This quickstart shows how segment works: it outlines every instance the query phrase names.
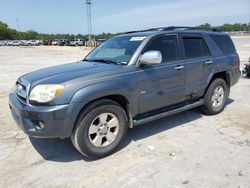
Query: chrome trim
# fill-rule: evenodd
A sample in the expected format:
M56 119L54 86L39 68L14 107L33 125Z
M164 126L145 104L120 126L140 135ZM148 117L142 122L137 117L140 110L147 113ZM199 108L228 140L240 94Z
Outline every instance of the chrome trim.
M30 82L26 88L26 97L27 95L26 100L27 105L31 106L30 105L29 100L29 93L31 85Z
M31 84L30 82L26 80L21 77L17 80L16 86L17 85L19 84L22 85L26 88L25 92L25 96L21 95L18 95L20 94L16 91L17 96L23 97L25 99L26 105L29 105L29 93ZM19 102L20 100L24 105L24 101L23 100L22 102L20 98L19 100Z
M184 66L177 66L176 65L175 70L180 70L184 68Z
M141 64L160 64L162 61L162 55L160 51L154 50L150 50L152 51L148 51L143 54L140 58L140 60L139 60Z
M21 77L18 79L18 82L25 86L26 88L30 83L30 82L26 80Z
M204 62L208 65L209 65L213 63L213 61L212 60L208 60Z
M27 105L26 102L26 100L24 101L19 98L21 97L18 97L18 96L17 93L15 93L17 96L16 96L19 102L20 101L22 104Z
M17 83L16 86L16 93L23 98L27 99L26 98L27 96L26 93L27 95L26 90L26 86L23 85L19 83Z

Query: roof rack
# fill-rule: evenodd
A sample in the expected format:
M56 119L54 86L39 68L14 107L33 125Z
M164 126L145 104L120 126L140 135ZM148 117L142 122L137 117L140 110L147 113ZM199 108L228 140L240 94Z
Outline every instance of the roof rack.
M219 28L209 28L197 27L181 26L168 26L170 27L166 27L152 28L144 30L133 31L125 32L125 34L134 33L141 32L156 31L166 31L181 30L196 30L205 31L220 32Z
M213 28L215 27L211 28L197 27L180 26L171 26L169 27L164 27L163 30L196 30L209 31L218 32L220 31L219 28Z

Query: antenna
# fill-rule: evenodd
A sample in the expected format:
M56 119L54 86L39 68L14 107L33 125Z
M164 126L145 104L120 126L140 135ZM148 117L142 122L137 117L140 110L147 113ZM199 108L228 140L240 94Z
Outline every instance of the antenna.
M91 4L92 4L91 0L86 0L87 15L87 22L88 34L88 38L90 42L92 39L92 35L91 37L92 33L92 29L91 16Z

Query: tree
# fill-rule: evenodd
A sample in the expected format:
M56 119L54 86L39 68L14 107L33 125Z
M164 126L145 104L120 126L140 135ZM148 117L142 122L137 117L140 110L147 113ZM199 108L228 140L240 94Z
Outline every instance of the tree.
M13 30L9 29L7 24L4 23L0 21L0 40L4 40L8 39L6 40L10 39L14 39L13 32Z
M203 24L197 27L199 27L207 29L211 29L213 27L208 23L204 23L206 24Z
M17 30L9 28L7 24L0 21L0 40L11 40L16 39L21 40L23 39L28 40L32 40L37 39L42 40L65 39L70 39L81 38L86 39L88 35L78 34L77 35L71 34L62 34L56 33L58 34L53 34L37 33L39 32L33 30L29 30L25 32L18 32ZM250 22L246 23L242 23L244 24L239 23L231 24L226 23L221 26L219 26L220 30L224 32L241 31L246 31L250 32ZM116 35L123 34L121 33L107 33L103 32L103 33L95 35L93 35L93 38L98 39L107 39ZM212 27L209 23L205 23L198 26L207 29L211 29Z
M25 38L26 40L29 39L27 40L34 39L40 39L40 37L38 33L39 32L37 32L33 30L30 30L26 31L26 35Z

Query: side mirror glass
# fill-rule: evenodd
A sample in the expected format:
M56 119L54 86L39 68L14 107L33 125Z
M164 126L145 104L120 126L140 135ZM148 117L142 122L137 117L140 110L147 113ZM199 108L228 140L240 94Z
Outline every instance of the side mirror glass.
M156 50L151 50L153 51L148 51L143 54L140 58L140 60L139 60L141 64L149 65L154 64L160 64L162 61L162 56L161 52Z

